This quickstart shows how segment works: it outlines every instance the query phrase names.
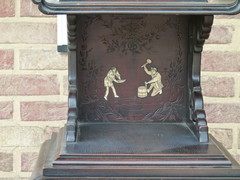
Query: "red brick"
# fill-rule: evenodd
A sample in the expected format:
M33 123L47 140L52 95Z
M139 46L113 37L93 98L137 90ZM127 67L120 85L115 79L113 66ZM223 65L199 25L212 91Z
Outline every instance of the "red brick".
M207 121L213 123L240 123L240 115L239 111L240 107L240 104L224 104L222 103L214 104L210 103L212 104L205 104L205 108L207 117Z
M43 128L30 126L21 126L17 125L19 126L9 126L1 127L0 125L0 130L1 134L0 139L0 146L3 147L19 147L17 146L26 147L38 147L46 140L51 138L52 132L55 132L59 130L59 128L53 127L47 127Z
M238 131L238 147L240 150L240 128ZM239 161L240 159L240 153L239 155Z
M47 16L45 15L39 11L38 6L31 1L27 0L21 0L21 3L20 16L25 17L36 17Z
M0 119L12 119L13 115L13 103L11 102L0 102Z
M236 14L238 15L215 15L214 18L221 19L239 19L240 18L240 14Z
M232 141L233 143L232 137L233 139L232 130L230 129L221 129L219 128L215 129L211 129L210 127L210 133L222 144L225 148L230 149L232 148Z
M0 17L11 17L15 16L15 4L14 0L0 0Z
M0 39L0 43L19 43L46 44L55 44L56 42L56 24L54 23L36 23L22 22L19 22L15 23L0 23L0 35L1 33Z
M59 94L59 86L56 75L0 75L0 90L1 88L0 94L5 96L10 95L54 95Z
M67 68L68 61L67 60L67 54L65 53L58 53L55 48L54 50L48 49L23 49L21 50L20 51L20 61L19 59L20 67L21 69L30 70L66 70Z
M234 27L232 26L228 26L216 25L212 27L212 30L209 38L206 42L206 43L211 44L227 44L232 42L232 32L234 31Z
M14 60L14 51L12 50L0 50L0 69L11 69L13 68Z
M235 159L240 165L240 155L236 155L235 158Z
M22 102L21 105L21 119L24 121L49 121L66 120L67 118L67 103L49 102Z
M204 96L217 97L230 97L234 96L234 78L230 77L226 77L202 76L202 80L201 82L203 93Z
M63 95L68 95L68 76L64 76L63 79Z
M23 152L21 155L21 171L24 172L32 172L33 170L38 157L38 153L36 152Z
M240 53L238 52L230 52L212 51L205 51L207 52L203 52L202 61L202 71L214 71L219 72L223 71L228 72L239 72L240 70Z
M8 153L0 152L0 171L5 172L9 172L13 171L13 155L12 153Z

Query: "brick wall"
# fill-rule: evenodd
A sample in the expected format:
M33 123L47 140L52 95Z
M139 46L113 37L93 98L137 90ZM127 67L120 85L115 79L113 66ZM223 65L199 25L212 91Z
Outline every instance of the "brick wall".
M202 72L201 76L204 99L206 112L211 134L226 147L233 156L240 164L240 15L236 15L234 16L215 16L214 24L211 35L204 48L202 63Z
M34 164L36 160L41 143L50 138L53 131L58 131L59 128L64 126L66 121L67 103L67 55L56 52L56 18L53 16L46 16L41 14L36 7L30 0L0 0L0 108L0 177L3 179L29 179ZM240 54L240 15L228 17L224 16L217 16L215 19L213 30L210 38L204 48L203 62L202 67L202 83L206 110L211 133L226 147L233 156L240 161Z
M0 0L0 95L0 179L10 179L14 180L21 179L29 179L41 145L45 140L50 138L53 131L58 131L59 128L64 126L66 121L67 105L67 55L56 52L56 18L53 16L45 16L40 13L36 6L29 0Z

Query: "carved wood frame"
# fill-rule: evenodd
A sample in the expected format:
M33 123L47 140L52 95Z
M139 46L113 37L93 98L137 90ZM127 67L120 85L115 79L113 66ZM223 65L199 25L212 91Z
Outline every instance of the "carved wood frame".
M204 143L208 142L208 129L204 107L203 99L200 82L201 62L201 55L203 47L205 41L209 36L211 29L213 21L213 15L199 15L197 16L191 16L189 24L189 41L188 64L188 87L190 120L187 123L188 125L199 139L199 142ZM75 142L79 136L78 123L78 114L77 99L78 95L77 84L78 83L77 76L77 56L76 51L77 47L76 40L77 42L76 36L77 24L76 26L77 15L67 15L68 29L68 42L69 74L68 76L69 86L68 111L67 130L66 138L68 142Z
M72 142L76 141L77 133L78 112L77 101L78 94L77 87L77 60L76 47L77 49L76 40L76 32L77 28L76 23L77 16L75 15L67 15L67 19L68 39L68 67L69 65L68 72L69 89L68 104L68 118L66 126L66 139L68 142Z
M213 15L207 15L205 16L191 16L189 30L189 67L188 85L189 89L189 99L190 115L190 119L195 127L189 126L194 130L195 134L199 139L199 142L205 143L208 142L209 137L208 136L208 129L205 111L204 109L204 105L202 91L200 82L201 74L201 55L205 41L209 37L214 18Z

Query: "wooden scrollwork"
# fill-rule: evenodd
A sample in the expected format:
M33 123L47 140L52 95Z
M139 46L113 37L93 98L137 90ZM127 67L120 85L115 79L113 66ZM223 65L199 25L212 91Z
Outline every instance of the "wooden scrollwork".
M76 56L76 16L74 15L68 15L67 18L67 22L68 22L67 26L68 30L68 47L69 53L68 51L69 67L68 76L69 86L69 90L68 107L68 111L67 130L66 138L68 142L72 142L76 141L77 131L77 119L78 115L77 100L77 92L78 94L77 87L77 75Z
M199 141L203 143L208 142L208 128L206 119L206 115L204 110L204 106L202 92L200 83L201 61L201 55L203 47L205 41L209 36L213 22L213 17L214 16L210 15L208 16L200 16L192 18L192 20L190 30L190 58L190 68L188 69L191 69L190 76L189 87L190 85L190 112L191 120L195 122L194 123L196 128L196 133L199 139Z

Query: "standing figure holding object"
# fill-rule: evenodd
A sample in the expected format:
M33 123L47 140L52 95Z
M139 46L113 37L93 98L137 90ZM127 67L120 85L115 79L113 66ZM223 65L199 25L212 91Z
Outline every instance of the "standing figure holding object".
M106 101L109 93L109 88L111 88L113 92L115 98L118 98L119 97L116 92L116 90L114 86L114 83L112 82L121 83L122 83L126 81L127 80L122 80L118 71L116 68L117 67L111 67L111 68L108 72L105 78L104 79L104 86L106 87L106 91L104 97L104 98Z
M161 76L157 69L158 68L152 67L151 66L151 70L148 70L146 66L146 65L150 63L147 63L142 66L143 67L145 72L153 78L150 81L146 82L145 83L146 87L149 83L150 85L151 86L147 89L147 93L150 93L151 89L152 91L151 96L156 96L158 94L162 94L162 88L164 87L161 81ZM147 61L149 61L150 62L149 58Z

